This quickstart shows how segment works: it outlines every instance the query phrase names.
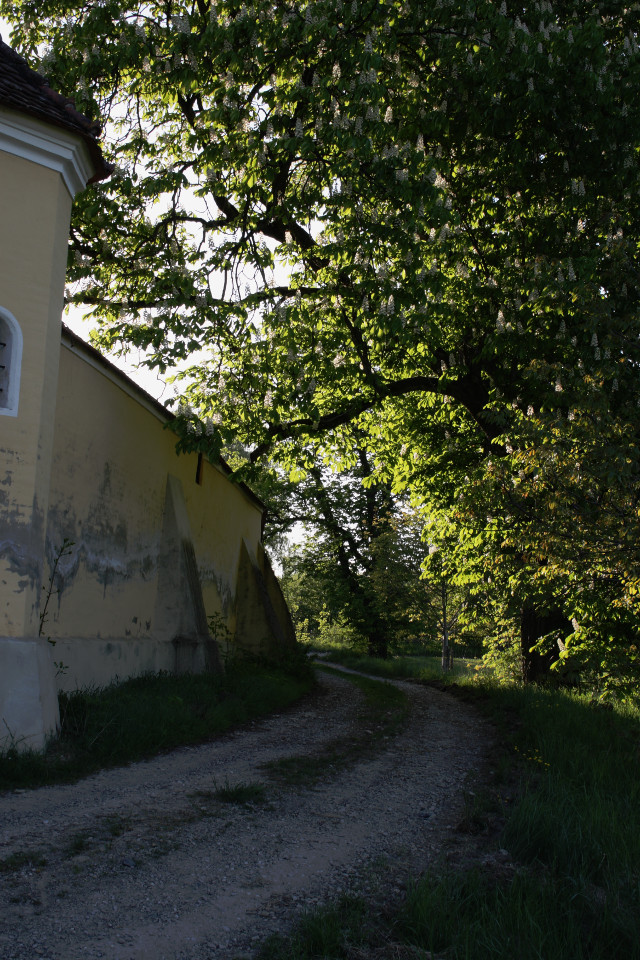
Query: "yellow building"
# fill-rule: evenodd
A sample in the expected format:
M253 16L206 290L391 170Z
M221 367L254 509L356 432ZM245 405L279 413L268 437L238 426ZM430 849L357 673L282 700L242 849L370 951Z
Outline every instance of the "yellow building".
M211 616L242 649L269 654L296 643L289 614L261 544L264 507L246 486L228 481L225 464L210 464L196 454L176 456L174 434L165 428L172 415L61 324L70 215L74 195L92 181L110 175L95 138L98 130L0 40L0 743L40 748L58 724L57 691L150 671L220 669L220 650L207 628Z

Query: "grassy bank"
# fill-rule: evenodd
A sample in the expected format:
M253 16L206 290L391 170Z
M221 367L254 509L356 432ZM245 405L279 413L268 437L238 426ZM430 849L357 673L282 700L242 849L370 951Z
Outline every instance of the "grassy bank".
M493 761L495 776L473 814L480 832L485 818L503 825L481 839L476 864L457 872L437 865L412 888L402 909L388 916L360 901L346 899L306 918L292 938L274 938L265 945L263 960L314 960L321 957L360 960L365 954L385 958L408 956L471 960L633 960L640 957L640 711L628 706L604 708L575 693L500 685L470 677L449 681L455 693L473 701L496 725L500 742L499 754ZM393 661L392 665L361 660L363 669L389 676L415 676L416 662Z
M231 666L223 678L207 674L173 676L166 674L141 676L102 689L82 690L60 696L61 732L44 752L22 752L9 748L0 753L0 790L72 781L104 767L124 764L180 746L204 742L238 725L289 706L313 686L313 672L302 669L293 673L266 666L239 663Z

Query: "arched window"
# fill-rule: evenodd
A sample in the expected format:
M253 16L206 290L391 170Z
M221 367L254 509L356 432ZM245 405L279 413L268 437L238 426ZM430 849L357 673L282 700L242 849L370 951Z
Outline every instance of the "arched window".
M18 408L23 339L20 327L14 316L6 308L0 307L0 415L17 416Z

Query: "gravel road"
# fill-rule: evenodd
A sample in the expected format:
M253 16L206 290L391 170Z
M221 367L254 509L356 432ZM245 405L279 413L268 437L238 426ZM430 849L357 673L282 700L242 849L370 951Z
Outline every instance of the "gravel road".
M285 713L256 723L204 746L181 749L142 763L100 773L76 784L0 795L0 960L221 960L250 955L270 932L286 930L298 912L351 889L399 894L409 876L417 874L440 854L461 814L464 788L473 790L491 743L491 731L472 708L440 691L414 684L401 684L413 706L407 726L366 758L351 762L317 786L294 786L273 781L262 764L287 757L313 754L334 740L362 734L359 690L344 677L321 674L319 693ZM212 791L224 784L263 783L264 802L241 806L218 802Z

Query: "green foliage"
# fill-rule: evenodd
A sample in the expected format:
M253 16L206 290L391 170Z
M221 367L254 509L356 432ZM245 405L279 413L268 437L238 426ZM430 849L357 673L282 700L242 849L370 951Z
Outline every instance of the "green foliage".
M123 764L182 745L203 742L249 720L288 706L310 689L312 678L308 675L295 677L278 668L238 662L221 677L208 674L145 675L99 689L90 689L60 694L61 729L59 738L51 742L44 753L7 751L0 754L0 789L72 781L102 767Z
M323 647L349 643L356 647L367 646L372 654L383 656L390 651L420 643L438 628L439 587L421 578L420 566L424 551L421 534L423 522L420 512L411 508L406 498L393 495L388 484L371 482L372 467L365 448L359 447L357 467L336 474L316 464L308 468L306 477L294 485L285 483L288 523L303 522L306 535L301 544L283 556L283 586L301 639Z
M69 259L70 301L88 307L102 326L96 340L106 347L149 347L148 363L164 369L201 351L185 375L184 401L176 424L181 444L216 456L222 445L238 439L257 461L270 448L297 480L321 456L342 468L355 466L363 439L373 468L369 481L410 490L429 507L431 543L454 545L448 557L448 579L476 595L471 612L516 619L522 610L561 611L572 625L555 654L595 678L601 691L631 690L638 677L640 572L638 365L640 130L638 9L617 3L560 4L454 0L430 5L402 0L269 4L267 0L82 4L67 0L0 0L0 11L15 24L13 39L84 110L107 121L106 151L119 164L115 177L86 191L76 202Z

